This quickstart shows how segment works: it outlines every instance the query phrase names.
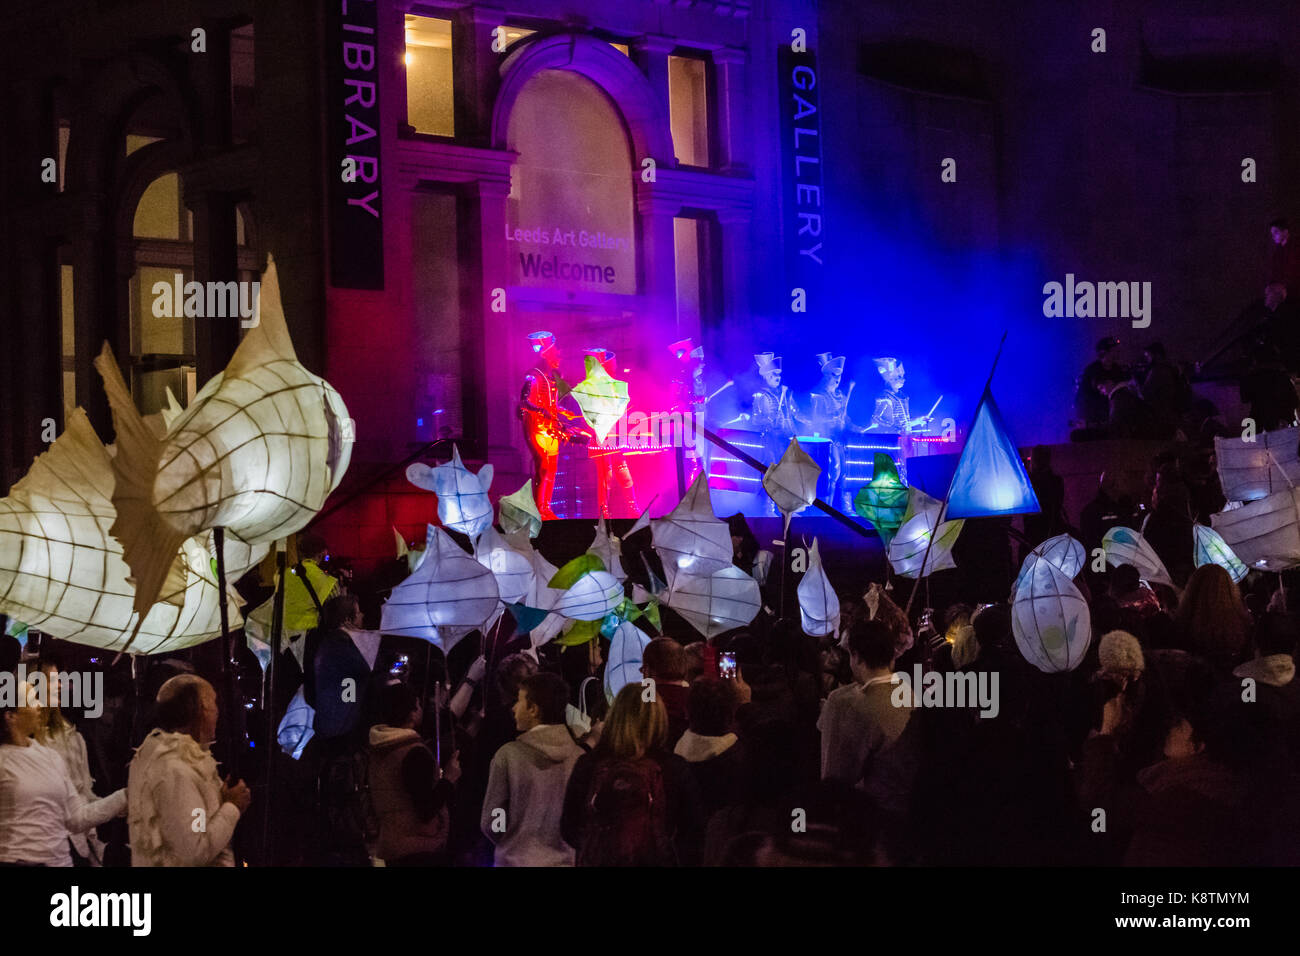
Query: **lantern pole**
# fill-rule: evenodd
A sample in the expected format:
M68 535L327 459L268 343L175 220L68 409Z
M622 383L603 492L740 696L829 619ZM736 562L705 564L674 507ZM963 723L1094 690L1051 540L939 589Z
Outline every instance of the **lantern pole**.
M918 579L909 596L908 602L904 612L910 622L910 610L923 576L926 580L928 594L928 576L927 567L932 546L935 538L946 514L955 473L945 492L941 507L934 526L929 535L925 552ZM1004 331L983 389L981 393L981 405L985 395L987 395L1008 334ZM976 414L979 410L977 405Z
M271 861L270 842L274 767L277 749L277 726L275 710L275 682L276 664L281 648L283 625L287 560L286 551L287 539L280 539L276 546L277 581L274 595L271 628L271 655L267 670L266 689L263 702L267 720L266 755L267 762L264 795L265 804L262 839L264 862L269 865Z
M242 716L237 705L237 695L232 656L233 650L229 627L226 584L224 548L224 527L218 526L213 529L213 539L216 550L217 587L219 606L219 617L222 637L224 693L226 706L225 733L227 749L227 758L231 773L238 777L238 759L236 721ZM242 854L235 850L237 864Z

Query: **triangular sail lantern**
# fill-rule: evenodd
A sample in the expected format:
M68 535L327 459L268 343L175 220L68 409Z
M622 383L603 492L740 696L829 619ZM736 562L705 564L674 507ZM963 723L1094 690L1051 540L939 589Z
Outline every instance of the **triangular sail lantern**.
M677 570L699 575L706 575L732 564L733 548L729 525L714 515L705 474L701 471L674 510L663 517L651 521L653 545L663 562L671 583L671 577Z
M486 625L496 614L500 605L499 587L492 572L462 550L441 528L429 525L426 547L427 556L419 569L394 588L381 613L381 633L419 638L429 641L447 652L465 635Z
M986 388L982 397L950 486L945 518L963 518L1009 515L1040 512L1040 506L1016 447L1007 431L990 389Z
M762 486L784 517L787 530L792 515L801 511L816 500L818 480L822 469L801 447L797 438L792 438L786 450L778 461L768 467L762 479Z
M726 631L749 624L756 616L762 604L759 585L756 580L733 564L707 575L698 575L685 572L679 572L665 602L706 638L711 638Z

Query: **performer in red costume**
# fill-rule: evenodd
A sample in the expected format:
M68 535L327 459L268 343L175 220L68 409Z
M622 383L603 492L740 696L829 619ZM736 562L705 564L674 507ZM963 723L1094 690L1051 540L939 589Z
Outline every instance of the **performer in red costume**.
M597 485L597 497L600 517L637 517L640 512L636 499L633 480L622 450L618 446L620 430L616 429L607 434L604 444L594 440L588 445L588 452L596 467ZM614 377L617 370L615 364L615 353L602 347L584 349L584 355L593 355L600 361L606 372ZM611 478L618 488L622 499L622 508L618 514L612 514L610 504Z
M539 512L544 520L557 518L550 506L556 475L560 442L584 444L591 438L577 421L580 417L558 406L559 394L557 372L560 362L560 354L553 335L546 330L529 334L530 344L539 361L526 375L518 407L526 438L534 460L534 492Z

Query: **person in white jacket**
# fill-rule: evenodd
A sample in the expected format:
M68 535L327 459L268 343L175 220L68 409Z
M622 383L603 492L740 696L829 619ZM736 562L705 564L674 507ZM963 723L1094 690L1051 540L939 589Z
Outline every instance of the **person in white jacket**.
M129 807L128 824L133 866L235 866L231 844L238 821L252 800L245 782L222 782L209 746L215 738L218 716L217 694L209 682L193 674L181 674L165 682L157 694L156 727L137 750L130 765L127 790Z
M64 716L60 708L61 685L58 666L55 662L46 660L41 665L41 671L45 674L49 700L43 712L41 723L35 735L37 742L58 752L63 758L78 794L88 803L98 799L93 789L95 781L90 771L86 741L75 725ZM73 850L90 866L99 867L103 865L105 845L93 828L83 833L70 834Z
M573 739L565 723L568 687L561 677L543 672L524 679L512 711L520 736L500 748L491 761L488 784L480 820L482 832L495 844L495 866L573 866L574 850L561 837L560 822L566 788L574 765L583 752Z
M0 704L3 723L0 732L0 864L60 867L72 867L69 835L82 833L126 812L127 793L122 789L101 800L88 801L79 794L60 753L33 740L44 716L30 684L20 684L18 702Z

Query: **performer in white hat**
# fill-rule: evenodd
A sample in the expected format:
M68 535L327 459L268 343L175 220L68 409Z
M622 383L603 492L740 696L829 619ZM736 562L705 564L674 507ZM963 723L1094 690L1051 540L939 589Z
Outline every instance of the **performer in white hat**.
M751 423L761 434L766 453L766 463L771 464L779 460L796 432L793 410L793 404L788 387L781 385L782 358L769 351L754 355L754 360L764 385L753 393L751 403ZM774 515L776 511L774 502L767 496L765 505L767 512Z
M838 501L846 513L852 513L851 497L842 485L846 453L844 440L846 432L863 433L867 428L855 425L848 417L847 410L854 383L850 382L848 390L843 392L839 387L845 365L845 356L833 357L829 351L817 355L822 377L818 387L810 394L811 406L808 416L797 415L798 420L812 430L813 434L831 440L828 474L828 500L833 503Z

